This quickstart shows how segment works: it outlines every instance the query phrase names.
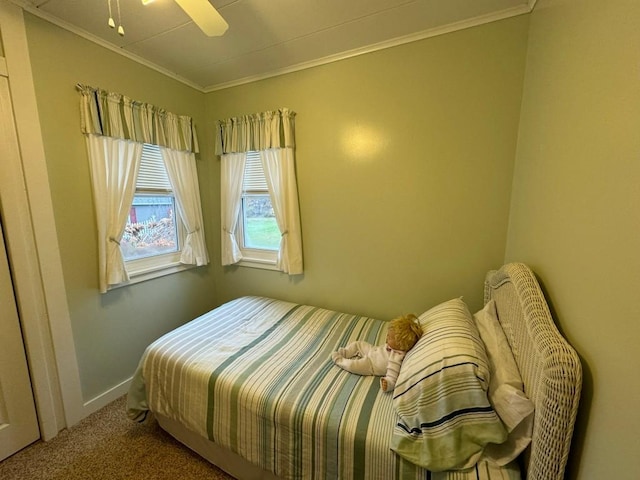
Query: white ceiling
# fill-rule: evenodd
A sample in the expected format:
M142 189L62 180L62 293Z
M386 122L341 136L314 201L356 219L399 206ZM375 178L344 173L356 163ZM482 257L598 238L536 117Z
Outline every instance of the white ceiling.
M156 0L145 7L140 0L119 0L124 38L108 26L108 0L12 0L27 11L206 92L312 66L387 47L499 19L530 12L536 0L209 0L230 25L222 37L207 37L173 0ZM113 14L117 24L117 0L111 0Z

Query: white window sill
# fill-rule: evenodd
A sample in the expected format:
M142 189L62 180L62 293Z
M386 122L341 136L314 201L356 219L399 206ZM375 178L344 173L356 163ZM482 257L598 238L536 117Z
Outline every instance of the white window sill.
M177 262L166 265L153 267L133 272L129 272L130 280L117 285L110 285L107 290L111 290L143 282L149 280L191 269L196 267L196 265L188 265Z
M260 259L248 258L244 258L236 264L239 266L253 268L268 270L276 271L280 271L276 266L275 261L264 260Z
M280 271L276 266L278 251L270 250L240 247L242 258L236 265L253 268L276 271Z

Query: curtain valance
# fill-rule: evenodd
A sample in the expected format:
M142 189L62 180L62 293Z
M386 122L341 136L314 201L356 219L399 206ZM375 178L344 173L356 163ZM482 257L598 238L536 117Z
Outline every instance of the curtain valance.
M153 105L133 100L123 95L84 85L79 84L75 86L81 95L81 131L86 134L94 134L162 146L181 151L199 152L196 133L191 117L182 115L173 114Z
M285 108L277 110L219 120L216 126L216 155L232 153L239 153L251 151L262 151L273 148L295 148L294 131L294 124L295 112Z

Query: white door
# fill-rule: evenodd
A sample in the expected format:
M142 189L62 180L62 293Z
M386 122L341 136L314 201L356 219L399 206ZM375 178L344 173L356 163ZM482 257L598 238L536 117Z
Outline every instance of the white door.
M1 223L0 221L0 461L40 438L40 435L19 319ZM16 155L19 151L14 126L12 107L6 78L0 75L0 152L0 158L5 160L7 155Z

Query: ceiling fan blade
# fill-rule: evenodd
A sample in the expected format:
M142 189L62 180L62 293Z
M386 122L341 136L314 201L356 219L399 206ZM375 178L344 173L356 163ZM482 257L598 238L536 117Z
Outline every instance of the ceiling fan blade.
M183 9L206 35L211 36L220 36L224 34L228 28L228 24L212 5L206 0L175 0L178 5Z

